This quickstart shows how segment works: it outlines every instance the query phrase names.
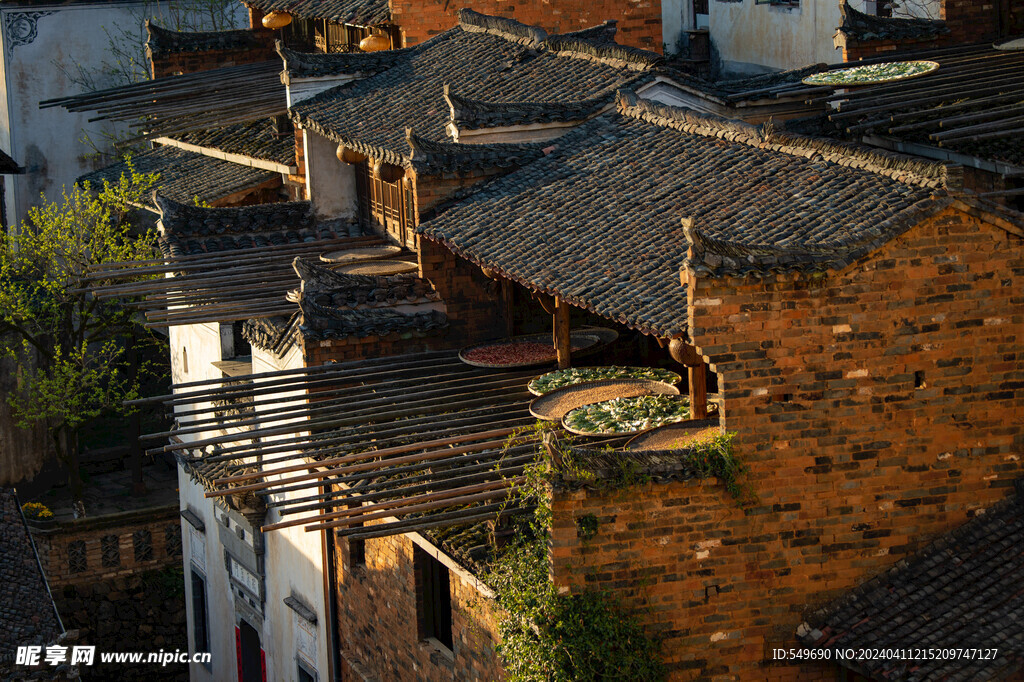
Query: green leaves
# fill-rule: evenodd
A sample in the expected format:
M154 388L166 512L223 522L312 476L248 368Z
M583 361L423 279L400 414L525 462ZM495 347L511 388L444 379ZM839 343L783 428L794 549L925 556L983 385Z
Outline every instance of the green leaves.
M156 180L156 176L133 172L115 184L107 183L95 196L88 186L65 190L59 202L45 200L29 210L28 219L18 232L0 235L0 354L16 361L19 389L6 397L20 425L26 428L41 420L54 429L74 429L108 409L120 409L121 401L135 396L136 375L130 380L125 348L135 326L131 310L118 302L99 301L85 290L84 278L89 269L106 263L139 261L152 256L155 240L153 231L138 231L130 218Z
M499 627L501 644L498 648L509 680L513 682L594 682L607 680L652 681L664 679L665 671L659 659L657 645L645 635L636 617L624 611L621 605L606 592L590 591L579 594L560 594L548 578L546 536L532 540L523 540L508 550L493 566L486 579L495 591L502 611Z

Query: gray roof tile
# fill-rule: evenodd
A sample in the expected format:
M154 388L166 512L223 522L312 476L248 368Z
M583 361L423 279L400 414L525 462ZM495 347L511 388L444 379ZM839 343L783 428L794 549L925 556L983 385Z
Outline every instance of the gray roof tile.
M999 502L974 519L836 601L810 616L799 636L807 646L832 649L869 648L998 649L998 655L991 658L913 660L864 659L843 663L872 679L916 681L931 680L1002 680L1024 669L1024 592L1024 506L1020 489L1017 494Z
M0 670L12 661L17 646L53 644L63 632L53 601L41 570L34 545L22 515L17 495L13 488L0 488L0 582L3 586L3 597L0 601Z
M393 163L403 163L407 149L405 130L411 127L422 139L447 140L445 127L450 119L450 108L443 95L446 83L461 97L492 102L531 102L588 103L597 98L610 102L618 88L643 82L660 59L659 55L617 45L586 34L549 38L541 29L465 10L460 11L460 25L420 45L393 53L394 65L379 74L328 90L291 108L295 121L337 142L360 148Z
M137 154L131 158L131 164L122 161L84 175L77 179L79 183L87 181L96 186L101 186L104 181L115 183L133 167L137 173L160 173L156 186L161 193L179 202L191 203L197 198L202 202L213 202L235 193L252 188L279 177L279 173L241 165L168 146L160 147Z
M539 160L482 186L466 198L418 227L421 232L470 260L493 269L532 288L564 297L568 302L647 333L672 337L685 331L686 294L678 273L686 260L689 243L681 218L691 218L705 238L745 247L825 253L891 237L884 225L911 219L946 181L946 167L824 140L776 134L766 140L762 128L643 101L624 92L617 112L600 116L551 143L555 150Z
M302 19L324 19L340 23L369 27L389 23L391 16L388 0L246 0L245 5L264 12L283 11Z

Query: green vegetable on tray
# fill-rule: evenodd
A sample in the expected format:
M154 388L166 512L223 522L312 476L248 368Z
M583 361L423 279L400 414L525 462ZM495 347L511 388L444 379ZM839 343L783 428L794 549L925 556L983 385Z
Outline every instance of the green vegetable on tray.
M629 398L618 398L581 407L571 411L565 415L563 422L566 427L574 431L589 434L629 434L688 419L690 414L688 399L679 397L659 395L649 395Z
M680 375L672 371L658 368L613 366L595 367L569 368L546 373L531 380L528 385L528 390L537 395L544 395L554 390L568 386L600 380L615 379L645 379L665 382L671 384L675 384L681 379Z
M810 85L834 85L839 86L889 82L908 78L928 73L937 69L939 65L935 62L929 61L899 61L846 68L819 73L803 78L802 83Z

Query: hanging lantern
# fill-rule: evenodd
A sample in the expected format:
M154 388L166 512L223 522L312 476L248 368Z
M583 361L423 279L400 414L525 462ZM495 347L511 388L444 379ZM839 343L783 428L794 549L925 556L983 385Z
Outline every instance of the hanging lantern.
M405 176L405 168L377 160L373 166L373 175L386 183L394 183L401 179Z
M263 17L262 22L263 26L270 29L277 29L282 28L290 24L292 20L292 16L286 12L273 11Z
M689 344L683 338L673 338L669 343L669 353L673 360L688 367L695 366L700 366L704 362L702 356L698 354L695 347Z
M367 156L358 152L357 151L342 144L338 144L336 151L336 156L341 161L348 164L356 164L367 160Z
M359 49L364 52L371 52L382 51L391 49L391 41L389 37L381 33L373 33L360 41L359 45Z

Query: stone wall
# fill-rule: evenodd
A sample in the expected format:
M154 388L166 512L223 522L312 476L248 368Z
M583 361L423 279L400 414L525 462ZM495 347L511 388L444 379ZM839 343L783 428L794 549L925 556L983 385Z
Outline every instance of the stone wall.
M81 679L86 682L143 681L153 680L183 682L188 680L188 666L184 664L169 664L164 667L154 663L126 664L100 664L99 652L160 652L188 651L186 616L181 566L174 567L53 588L54 597L65 628L79 630L77 645L96 646L96 661L93 666L80 666Z
M501 674L495 649L497 627L493 612L493 603L477 588L475 579L464 570L449 570L452 613L453 649L447 652L419 638L416 575L413 558L415 543L408 535L365 540L365 566L352 566L349 561L349 546L346 540L336 540L336 593L341 647L349 676L343 676L343 682L386 682L392 680L417 680L425 682L460 680L499 680ZM442 557L431 545L424 542L420 546Z
M747 478L760 500L744 514L716 481L653 483L627 493L572 490L554 494L553 576L560 586L603 586L625 596L651 629L664 637L671 679L819 679L835 674L828 666L804 670L772 663L771 648L798 645L794 634L805 613L837 597L1012 493L1013 480L1022 475L1024 392L1024 296L1022 238L955 208L948 208L844 271L814 278L783 275L762 279L688 280L692 339L718 376L725 429L735 433L736 455L751 468ZM586 541L578 537L574 519L592 512L598 519L597 535Z
M473 3L472 9L480 13L511 18L523 23L542 27L551 34L574 31L600 24L607 20L618 20L617 43L662 52L661 0L599 0L587 2L581 0L553 3L543 0L534 0L512 4L495 0ZM465 5L434 0L394 0L391 4L393 21L402 28L405 46L416 45L458 24L457 11Z

